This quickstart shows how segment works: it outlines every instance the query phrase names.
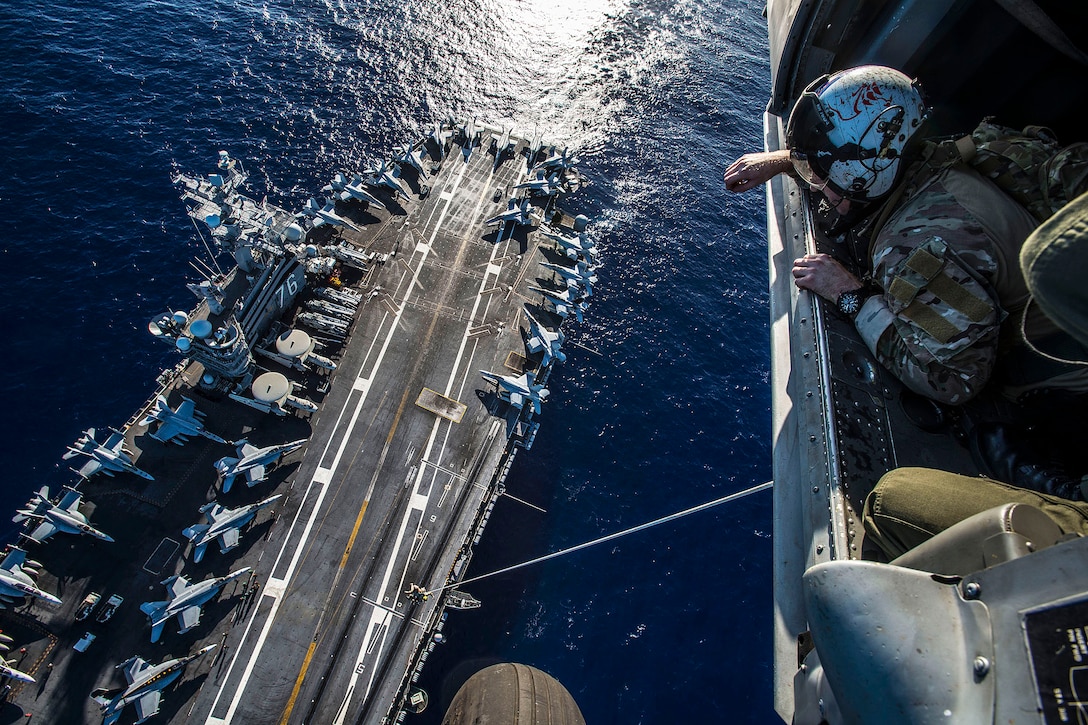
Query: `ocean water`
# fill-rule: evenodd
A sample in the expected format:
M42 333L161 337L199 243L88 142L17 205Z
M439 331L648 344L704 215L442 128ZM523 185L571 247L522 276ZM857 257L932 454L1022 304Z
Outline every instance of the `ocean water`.
M0 67L0 315L6 366L0 381L3 476L0 511L13 511L41 484L55 488L74 481L60 455L85 427L120 425L151 392L155 375L177 358L145 332L151 316L193 303L183 284L197 277L187 262L204 253L169 179L175 170L207 171L221 147L247 163L251 194L297 209L338 170L354 170L421 132L433 119L476 117L575 147L593 184L568 205L595 217L605 262L586 323L568 326L568 361L556 369L535 446L518 457L508 482L509 492L547 510L545 514L505 497L497 507L468 574L477 575L630 527L770 479L771 466L766 252L762 195L725 198L719 176L730 159L761 144L760 122L769 87L765 22L757 0L453 0L438 2L63 0L50 3L10 0L0 6L0 32L8 57ZM563 681L590 723L771 722L771 496L766 493L469 587L485 607L449 615L445 643L430 658L421 683L431 695L431 708L410 721L436 724L457 687L481 666L512 660L537 666ZM0 513L0 537L11 541L16 528Z

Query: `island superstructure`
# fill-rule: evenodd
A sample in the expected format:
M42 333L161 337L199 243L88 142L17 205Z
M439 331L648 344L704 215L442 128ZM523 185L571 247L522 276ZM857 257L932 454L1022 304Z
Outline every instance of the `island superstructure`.
M426 697L413 684L444 626L447 586L461 579L517 451L531 447L553 363L562 360L560 324L585 310L597 251L585 217L573 218L556 205L557 197L585 185L570 153L483 123L437 124L432 133L368 169L340 174L298 214L244 197L242 164L222 151L215 174L176 178L192 216L203 224L212 258L234 257L231 271L206 263L206 278L188 286L199 300L191 311L164 312L149 323L150 333L178 350L182 360L164 375L148 402L108 439L91 429L82 441L96 465L78 486L92 523L117 542L56 535L33 551L37 587L62 599L62 605L37 602L0 615L18 647L28 646L19 670L39 680L13 689L14 702L48 722L100 722L104 714L88 694L126 684L114 667L137 656L148 667L216 645L213 656L196 659L172 689L152 692L137 717L157 706L156 722L399 722ZM159 644L151 644L149 610L175 575L195 584L244 569L190 617L162 628ZM95 599L85 620L73 621L81 602L91 593L123 601L103 623ZM72 649L86 634L95 638L80 651Z

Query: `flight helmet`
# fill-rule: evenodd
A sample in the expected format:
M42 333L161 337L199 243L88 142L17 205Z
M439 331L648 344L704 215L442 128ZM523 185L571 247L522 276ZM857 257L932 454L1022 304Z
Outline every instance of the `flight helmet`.
M928 111L917 83L899 71L886 67L869 65L854 68L819 77L807 87L794 107L787 124L786 139L793 164L799 175L816 191L827 187L842 197L858 201L872 201L880 198L892 189L903 166L901 161L905 147L921 127Z

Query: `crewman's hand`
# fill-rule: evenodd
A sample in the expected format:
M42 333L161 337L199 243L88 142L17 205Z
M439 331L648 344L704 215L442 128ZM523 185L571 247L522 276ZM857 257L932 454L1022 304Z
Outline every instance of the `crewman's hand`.
M732 192L744 192L768 181L781 173L788 172L791 167L790 155L788 150L749 153L742 156L730 165L724 172L723 179L726 189Z
M826 254L807 255L794 261L792 272L797 286L814 292L825 299L835 303L841 293L862 287L861 281L836 260Z

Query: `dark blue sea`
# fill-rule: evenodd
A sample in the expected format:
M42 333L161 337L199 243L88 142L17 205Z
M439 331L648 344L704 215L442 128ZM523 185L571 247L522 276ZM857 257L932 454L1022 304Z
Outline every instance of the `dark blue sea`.
M0 220L0 313L4 369L0 379L0 511L12 511L36 488L74 482L60 456L85 427L120 425L151 392L158 371L176 362L174 352L148 336L146 322L160 312L191 307L189 260L204 253L169 178L180 169L206 173L222 148L247 162L251 195L297 209L339 170L354 170L421 132L433 119L477 117L576 147L593 185L567 204L596 218L605 262L586 323L569 325L568 361L556 369L536 446L518 457L508 482L510 492L547 510L546 515L504 497L496 509L468 574L480 574L633 526L770 479L771 467L766 244L762 195L726 198L719 179L728 160L761 145L761 117L769 89L766 29L759 0L460 0L434 1L204 0L8 0L0 5ZM412 722L437 724L457 687L481 666L512 660L537 666L564 682L590 724L773 722L771 682L771 499L767 493L468 587L485 607L451 614L443 644L430 659L422 681L433 704ZM10 540L15 527L1 514L0 537Z

